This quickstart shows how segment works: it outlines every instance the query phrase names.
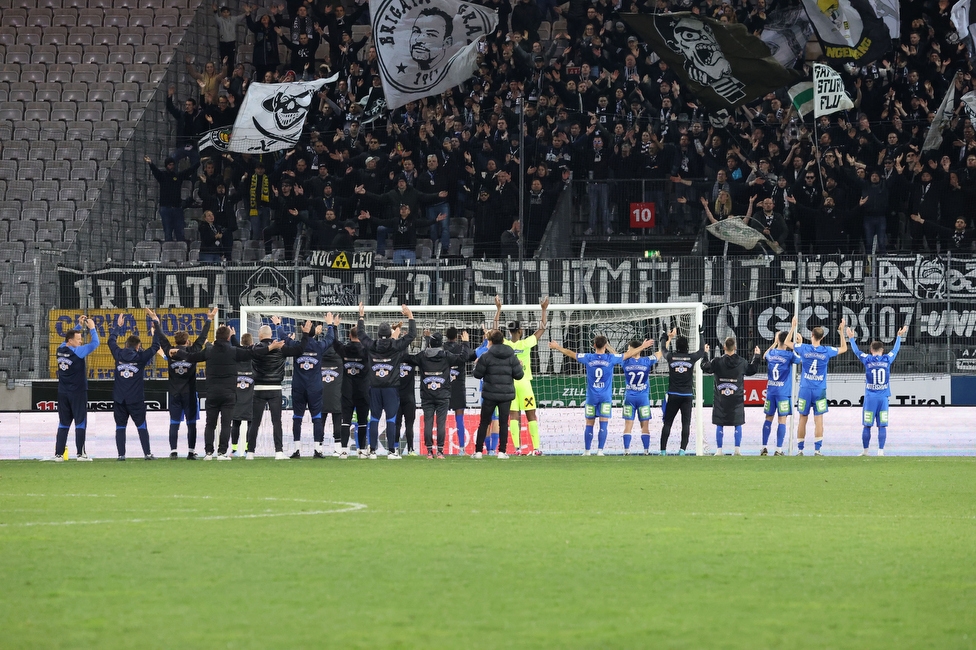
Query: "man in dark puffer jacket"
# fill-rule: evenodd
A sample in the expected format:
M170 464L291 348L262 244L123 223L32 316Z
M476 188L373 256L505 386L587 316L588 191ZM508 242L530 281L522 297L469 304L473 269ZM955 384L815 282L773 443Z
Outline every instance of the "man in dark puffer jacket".
M511 346L504 345L504 334L496 329L488 333L489 348L478 360L473 372L473 377L483 380L481 414L474 458L481 459L487 431L491 423L494 410L498 408L499 436L498 459L507 459L508 426L511 403L515 398L514 381L522 378L525 373Z

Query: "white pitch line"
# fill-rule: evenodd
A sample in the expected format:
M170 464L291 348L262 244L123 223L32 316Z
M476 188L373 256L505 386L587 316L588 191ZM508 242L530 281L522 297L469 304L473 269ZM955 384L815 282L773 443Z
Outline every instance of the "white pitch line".
M280 513L269 512L228 515L214 515L191 517L183 516L152 518L111 519L105 520L74 520L64 521L0 523L0 528L54 526L97 525L108 524L147 523L179 521L211 521L253 519L295 516L312 516L360 511L367 508L367 504L339 501L294 499L268 497L253 500L258 501L278 501L283 502L337 504L345 507L331 509ZM0 495L1 496L20 496L60 498L74 496L87 497L116 496L114 495L53 495L30 494L26 495ZM158 498L189 499L191 498L204 499L214 498L207 496L196 496L174 495L169 497L153 497Z
M488 511L482 510L470 510L467 514L508 515L519 515L538 516L542 515L575 516L638 516L661 517L696 517L747 518L751 517L764 518L839 518L862 519L866 518L883 519L919 519L942 520L976 520L975 516L893 514L889 515L868 513L860 514L806 513L790 513L696 512L636 511L514 511L508 510ZM406 515L429 514L456 514L462 510L421 510L413 511L403 510L389 511L372 509L369 514L393 514Z

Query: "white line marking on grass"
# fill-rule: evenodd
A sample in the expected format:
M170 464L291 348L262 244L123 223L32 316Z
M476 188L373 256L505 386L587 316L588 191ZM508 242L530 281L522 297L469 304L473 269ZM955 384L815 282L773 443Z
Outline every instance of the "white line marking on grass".
M976 520L976 515L944 515L886 514L860 513L855 514L827 513L758 513L736 512L702 512L629 511L608 512L602 511L564 511L546 510L528 511L498 510L494 511L472 510L468 514L503 515L517 515L538 516L542 515L603 516L696 517L746 518L751 517L764 518L813 518L896 519L945 520ZM406 515L429 514L457 514L461 510L420 510L414 511L402 510L388 511L373 509L370 514L388 514Z
M342 506L337 508L292 512L272 512L268 510L256 513L196 516L182 516L151 518L147 517L124 519L78 520L39 522L24 522L0 523L0 528L51 526L98 525L105 524L148 523L179 521L208 521L254 519L300 516L312 516L360 511L368 508L366 504L353 502L280 498L271 497L252 499L240 498L251 501L262 501L331 504ZM115 495L83 495L5 494L0 496L18 496L60 498L67 497L115 497ZM184 499L212 499L216 497L206 496L172 495L170 496L150 496L142 498Z

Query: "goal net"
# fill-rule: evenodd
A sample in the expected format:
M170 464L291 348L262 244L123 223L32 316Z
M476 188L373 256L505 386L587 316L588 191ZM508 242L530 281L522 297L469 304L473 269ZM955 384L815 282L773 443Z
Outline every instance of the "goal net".
M631 340L654 339L655 345L643 354L652 354L661 345L661 334L673 329L688 337L691 350L698 350L698 334L703 308L701 303L653 304L549 305L547 327L530 353L533 388L536 400L540 447L545 454L577 454L583 451L584 408L586 392L585 369L580 363L548 348L551 341L576 352L591 352L593 336L604 334L614 350L623 355ZM469 334L472 350L482 343L484 330L492 327L497 310L491 306L421 306L412 308L418 335L410 349L415 352L422 348L424 331L443 332L450 326ZM341 318L340 340L347 341L349 328L357 323L357 307L242 306L237 332L255 335L262 324L271 325L271 316L282 317L281 328L288 334L299 331L305 319L320 324L329 311ZM666 363L658 363L653 368L650 384L652 416L649 426L651 453L659 450L668 379ZM608 454L623 453L623 402L626 382L621 370L615 372L613 384L613 408L605 450ZM470 375L475 363L467 365L464 453L473 453L480 410L480 383ZM498 323L508 339L511 335L508 326L517 320L525 337L530 337L540 326L541 308L537 305L504 306ZM702 411L703 382L699 363L695 368L695 397L688 454L705 454ZM379 324L405 320L397 306L367 307L365 319L367 334L374 337ZM293 449L291 441L290 382L291 366L288 362L283 392L286 412L282 418L286 452ZM267 412L259 429L257 454L272 454L270 421ZM455 414L449 412L446 452L460 453ZM520 417L519 438L521 453L534 451L525 413ZM677 453L680 444L681 424L679 415L672 427L668 445L668 453ZM312 429L307 414L302 427L302 456L311 453ZM633 422L631 453L643 453L640 422ZM418 452L426 452L422 445L423 417L418 408L414 435ZM326 449L331 451L331 426L326 427Z

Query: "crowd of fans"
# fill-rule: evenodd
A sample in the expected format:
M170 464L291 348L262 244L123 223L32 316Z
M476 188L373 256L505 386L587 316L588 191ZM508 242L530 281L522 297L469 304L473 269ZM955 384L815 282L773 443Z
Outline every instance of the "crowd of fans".
M242 15L214 5L220 36L220 63L185 63L200 92L179 102L171 86L167 105L177 125L177 146L162 168L151 167L160 185L160 213L168 240L183 237L180 186L187 177L195 178L194 198L203 208L201 261L229 260L236 229L245 228L270 256L273 238L280 235L290 259L299 233L308 238L303 250L352 249L356 238L376 238L378 253L399 262L414 260L417 240L431 238L437 255L448 256L450 237L473 238L475 257L535 252L561 191L572 191L574 203L587 218L585 236L627 232L629 202L655 202L658 234L691 234L711 222L740 217L790 254L953 250L971 253L974 240L971 227L976 195L976 135L961 96L974 87L973 68L949 18L950 1L901 2L902 33L887 57L864 66L846 66L842 73L856 108L814 121L800 119L783 88L740 108L726 125L714 125L707 110L621 21L620 12L691 11L762 32L768 13L797 0L638 0L634 2L525 0L483 0L499 14L499 29L483 44L477 72L463 85L392 111L383 110L376 52L368 37L353 39L353 25L369 23L366 2L353 8L290 0L263 10L246 4ZM264 157L196 151L198 136L213 128L232 125L251 80L274 82L325 77L339 75L313 102L302 141L294 148ZM957 87L951 122L938 149L922 151L929 123L951 83ZM237 25L243 21L255 36L251 65L239 64ZM746 252L708 234L704 254ZM539 35L545 21L566 26L566 31ZM520 195L525 202L522 229L517 228ZM327 42L328 58L315 59L321 42ZM290 60L279 59L279 43L288 47ZM525 120L524 140L518 137L520 118ZM240 205L247 216L243 223L235 214Z

